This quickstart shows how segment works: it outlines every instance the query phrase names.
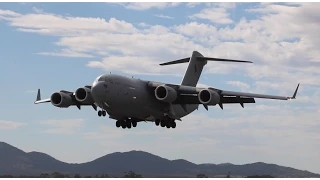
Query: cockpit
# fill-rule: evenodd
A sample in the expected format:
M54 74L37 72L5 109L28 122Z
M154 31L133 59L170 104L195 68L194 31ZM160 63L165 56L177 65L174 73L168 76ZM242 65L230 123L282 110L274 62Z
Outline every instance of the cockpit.
M107 75L102 75L98 76L95 80L94 79L93 86L95 86L95 84L101 81L105 81L105 76Z
M99 82L104 82L108 84L114 84L117 78L116 79L116 75L114 75L104 74L99 76L94 80L93 85L94 86Z

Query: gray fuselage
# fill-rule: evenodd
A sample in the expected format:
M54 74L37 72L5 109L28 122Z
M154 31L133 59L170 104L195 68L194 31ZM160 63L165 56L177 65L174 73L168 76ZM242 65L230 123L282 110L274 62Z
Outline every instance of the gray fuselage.
M110 117L117 120L122 120L128 118L128 117L147 121L155 121L155 119L163 119L170 105L169 103L165 103L160 101L155 97L154 90L148 87L148 81L112 74L106 74L98 77L94 82L92 88L92 96L97 105L101 108L107 111ZM174 105L171 105L177 117L181 118L191 113L198 108L198 104L186 105L186 111L178 104Z

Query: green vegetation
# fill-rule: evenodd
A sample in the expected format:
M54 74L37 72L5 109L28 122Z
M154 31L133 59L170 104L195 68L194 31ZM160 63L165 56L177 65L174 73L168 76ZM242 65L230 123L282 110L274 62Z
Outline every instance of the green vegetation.
M127 173L124 175L124 178L142 178L142 175L134 173L135 172L131 171Z
M259 175L261 176L257 175L252 175L254 176L249 176L246 178L275 178L269 175Z
M204 174L199 174L198 173L197 178L209 178Z
M111 177L107 174L102 174L91 176L83 176L83 177L79 174L70 175L57 172L55 172L50 174L46 173L41 174L38 176L26 176L22 175L18 176L8 175L0 175L0 178L109 178ZM120 178L142 178L142 175L136 173L132 171L130 171L126 173Z
M102 174L91 176L82 176L79 174L70 175L57 172L55 172L50 174L46 173L41 174L38 176L26 176L22 175L20 176L4 175L0 175L0 178L110 178L112 177L107 174ZM132 171L128 171L130 172L125 172L123 176L120 176L120 178L143 178L143 176ZM247 178L273 178L272 176L268 175L254 175L250 176L247 176ZM207 178L209 177L204 174L199 174L195 177L200 178ZM230 173L226 176L224 177L229 178L230 178ZM114 178L116 178L115 176Z

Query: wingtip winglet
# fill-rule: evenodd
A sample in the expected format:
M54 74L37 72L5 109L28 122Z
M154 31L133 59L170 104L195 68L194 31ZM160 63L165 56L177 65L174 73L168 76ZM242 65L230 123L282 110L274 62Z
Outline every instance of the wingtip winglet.
M36 102L41 100L41 94L40 89L38 89L37 94L36 101L33 103L36 104L38 103Z
M297 87L292 98L295 99L300 85L300 83L298 83Z
M296 97L300 84L299 82L294 93L292 97L288 98L291 99L296 99Z

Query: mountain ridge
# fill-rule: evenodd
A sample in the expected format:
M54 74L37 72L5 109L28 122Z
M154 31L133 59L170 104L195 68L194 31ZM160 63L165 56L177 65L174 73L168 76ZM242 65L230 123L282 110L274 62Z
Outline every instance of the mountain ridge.
M232 175L240 176L261 175L271 175L277 177L320 177L320 175L308 171L295 169L294 168L281 166L274 164L269 164L261 162L249 163L250 164L237 165L230 163L213 164L211 163L198 164L182 159L171 160L146 152L139 150L133 150L125 152L116 152L105 155L84 163L69 163L58 160L47 154L35 151L26 152L4 142L0 142L0 175L8 174L13 175L38 175L42 173L50 173L57 172L69 174L75 174L92 175L105 173L117 175L121 175L125 172L133 171L137 173L141 174L145 177L159 177L163 176L170 177L194 177L200 173L205 174L210 177L222 175L227 175L230 171Z

